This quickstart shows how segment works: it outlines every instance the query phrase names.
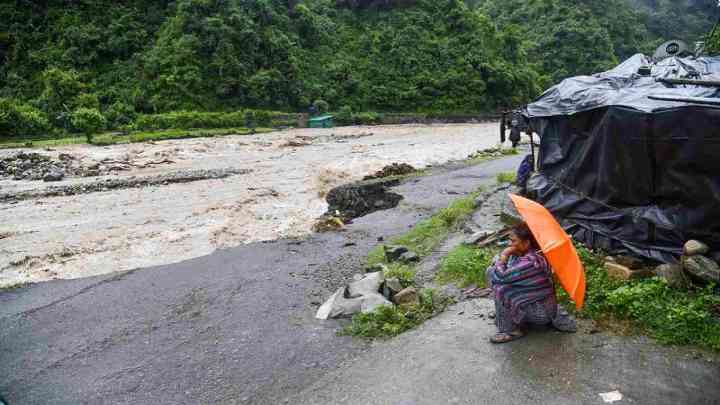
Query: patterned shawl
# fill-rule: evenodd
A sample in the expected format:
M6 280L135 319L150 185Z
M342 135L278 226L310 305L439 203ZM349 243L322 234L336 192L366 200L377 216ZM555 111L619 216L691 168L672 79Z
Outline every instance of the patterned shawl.
M506 307L510 307L512 319L517 319L523 307L555 295L552 273L545 257L538 251L532 251L521 257L511 257L507 264L496 261L492 274L492 288L496 299Z

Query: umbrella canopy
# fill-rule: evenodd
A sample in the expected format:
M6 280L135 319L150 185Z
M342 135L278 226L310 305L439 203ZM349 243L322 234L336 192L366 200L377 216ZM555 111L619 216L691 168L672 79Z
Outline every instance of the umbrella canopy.
M552 267L562 286L569 295L575 302L579 310L584 304L586 283L584 269L572 241L551 213L541 205L531 200L516 195L510 194L511 199L533 234L546 258Z

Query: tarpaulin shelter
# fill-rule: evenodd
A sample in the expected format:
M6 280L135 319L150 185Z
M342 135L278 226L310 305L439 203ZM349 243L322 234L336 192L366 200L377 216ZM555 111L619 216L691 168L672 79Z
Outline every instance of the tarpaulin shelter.
M720 57L683 58L671 57L658 62L638 54L611 70L600 74L570 78L553 87L524 109L523 114L541 140L538 159L538 173L528 182L528 193L563 220L567 230L576 238L591 246L613 253L631 253L664 262L674 261L680 254L685 240L697 239L709 244L713 250L720 250L720 87L712 81L720 81ZM679 79L696 80L691 84L678 84Z

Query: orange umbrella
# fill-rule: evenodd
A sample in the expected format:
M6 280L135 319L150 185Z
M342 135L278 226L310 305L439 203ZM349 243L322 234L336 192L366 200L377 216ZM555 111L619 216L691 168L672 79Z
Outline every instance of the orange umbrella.
M562 286L575 302L577 309L581 309L584 303L586 283L584 269L573 243L570 238L550 212L543 206L531 200L516 195L510 194L511 199L533 234L545 256L557 275Z

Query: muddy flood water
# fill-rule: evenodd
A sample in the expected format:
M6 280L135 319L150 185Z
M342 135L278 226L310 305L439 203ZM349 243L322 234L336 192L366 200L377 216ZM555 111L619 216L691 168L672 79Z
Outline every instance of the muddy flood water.
M311 232L312 223L328 209L323 197L333 187L360 179L391 163L407 163L419 169L465 158L472 152L498 145L498 127L496 123L382 126L323 129L296 129L251 136L232 136L98 147L72 146L33 151L56 158L62 154L85 166L101 168L99 177L69 177L60 182L1 179L0 191L5 197L0 206L0 287L22 283L90 276L176 262L208 254L218 249L228 248L251 242L301 236ZM126 180L136 185L126 188L103 187L100 183L108 181ZM73 195L47 196L53 188L74 189ZM192 173L191 180L173 181L187 174ZM18 151L1 151L1 158ZM139 186L146 178L155 180Z

